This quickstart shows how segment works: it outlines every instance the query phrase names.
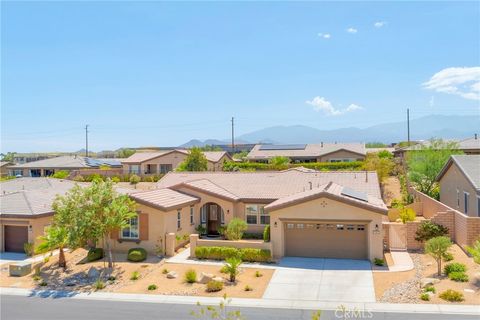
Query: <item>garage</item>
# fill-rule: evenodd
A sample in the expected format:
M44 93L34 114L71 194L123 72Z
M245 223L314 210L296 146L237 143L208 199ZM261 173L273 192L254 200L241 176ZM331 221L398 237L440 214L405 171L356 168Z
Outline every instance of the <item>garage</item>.
M285 256L329 258L362 259L368 259L367 222L343 221L289 221L284 223L285 239Z
M28 242L28 227L24 226L20 226L4 225L4 246L6 252L24 252L24 244Z

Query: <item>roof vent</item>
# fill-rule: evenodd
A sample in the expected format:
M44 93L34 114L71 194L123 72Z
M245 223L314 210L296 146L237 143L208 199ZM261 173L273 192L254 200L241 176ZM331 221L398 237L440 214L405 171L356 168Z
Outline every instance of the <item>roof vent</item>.
M476 141L478 138L478 134L476 133L474 135Z
M321 143L321 147L323 148L323 140Z

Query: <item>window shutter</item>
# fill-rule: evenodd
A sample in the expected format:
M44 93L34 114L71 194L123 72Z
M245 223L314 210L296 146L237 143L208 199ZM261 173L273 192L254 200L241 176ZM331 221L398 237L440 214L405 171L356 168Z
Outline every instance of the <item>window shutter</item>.
M139 224L140 232L139 236L140 240L148 240L149 238L149 217L147 213L140 213L138 214L139 218Z

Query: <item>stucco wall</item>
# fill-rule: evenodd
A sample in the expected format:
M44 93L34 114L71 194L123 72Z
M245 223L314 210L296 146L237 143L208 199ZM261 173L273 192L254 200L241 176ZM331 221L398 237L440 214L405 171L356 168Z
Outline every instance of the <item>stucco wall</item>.
M339 150L341 151L334 152L324 156L319 157L316 162L330 162L332 158L333 159L351 159L356 161L357 160L362 160L366 157L349 151L343 150Z
M344 220L365 221L367 228L368 253L369 259L380 258L383 256L383 247L382 214L377 213L364 209L345 204L337 201L325 198L320 198L289 207L270 212L271 218L271 239L274 257L278 258L284 256L284 244L285 238L283 224L283 220L288 219L292 220L299 219L324 220L340 221ZM373 232L377 224L380 232L376 233ZM324 206L322 202L327 203ZM278 224L275 228L275 222Z
M44 235L44 230L46 226L50 225L52 220L52 216L44 216L44 217L24 219L12 218L0 218L0 251L3 252L5 247L4 244L4 225L27 226L27 227L31 226L28 231L28 241L35 244L33 245L36 247L41 243L40 236Z

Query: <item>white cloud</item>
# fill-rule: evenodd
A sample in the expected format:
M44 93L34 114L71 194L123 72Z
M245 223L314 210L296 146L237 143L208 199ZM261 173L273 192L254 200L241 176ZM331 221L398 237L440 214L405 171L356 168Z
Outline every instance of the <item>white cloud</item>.
M447 94L452 94L460 96L466 99L475 100L480 100L480 67L453 67L449 68L446 68L438 72L431 77L430 80L422 84L424 88Z
M363 109L364 108L356 104L351 104L345 109L336 109L332 104L332 103L327 100L323 97L318 96L313 98L313 99L309 101L307 99L306 103L312 106L315 111L323 111L326 115L335 116L342 115L346 113L354 111Z
M332 36L328 33L318 33L318 36L323 38L326 39L330 39L331 37Z
M348 33L354 34L358 32L358 30L354 28L351 27L346 30Z
M386 25L386 22L384 21L378 21L374 23L374 27L379 28L381 28Z

